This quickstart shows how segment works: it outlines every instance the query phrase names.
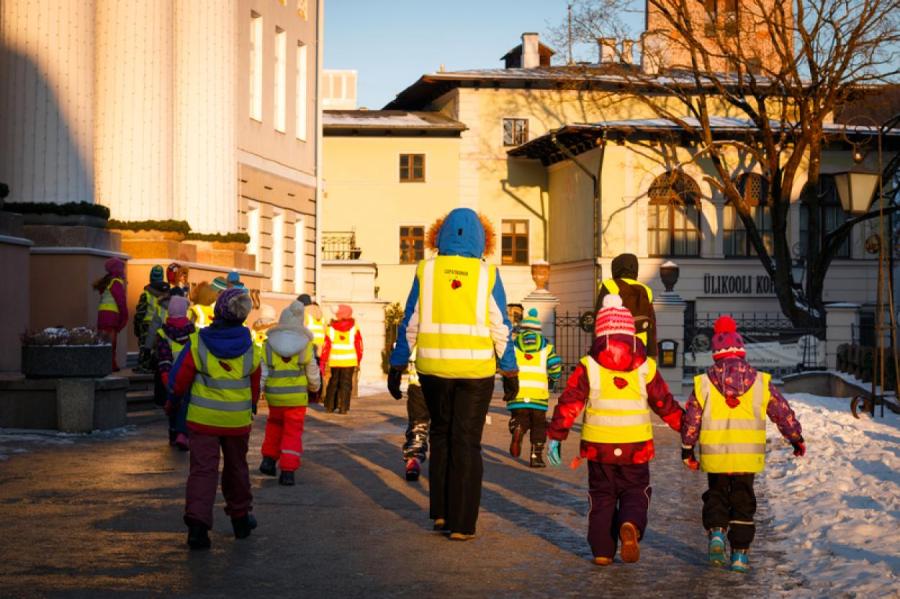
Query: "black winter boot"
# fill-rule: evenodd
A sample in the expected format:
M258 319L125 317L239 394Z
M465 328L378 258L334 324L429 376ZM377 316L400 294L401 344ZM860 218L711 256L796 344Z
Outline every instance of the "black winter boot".
M280 474L278 484L285 486L295 486L295 477L293 472L282 471Z
M187 543L191 550L200 550L210 548L211 543L206 526L201 524L193 524L189 526Z
M249 513L241 517L232 519L232 524L235 538L242 539L249 537L251 533L251 531L257 527L257 522L254 516Z
M543 450L545 444L542 442L533 444L530 459L530 468L543 468L547 466L543 460Z
M263 457L262 461L259 467L259 471L263 474L269 476L276 476L276 462L273 458L267 457Z

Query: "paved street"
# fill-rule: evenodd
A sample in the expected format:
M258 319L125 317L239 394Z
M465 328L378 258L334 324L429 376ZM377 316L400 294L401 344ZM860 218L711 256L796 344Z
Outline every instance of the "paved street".
M705 536L699 521L702 476L681 470L676 434L656 423L658 456L652 467L653 501L640 564L593 567L586 541L586 468L533 470L509 457L505 409L497 395L485 436L485 483L477 540L456 544L431 531L427 511L427 480L408 484L401 476L400 446L405 419L404 406L383 394L355 399L349 416L325 415L318 406L311 410L304 439L306 451L297 487L285 488L255 472L263 434L259 416L251 441L251 475L259 527L248 541L235 542L220 496L210 552L188 552L181 517L188 456L166 446L163 418L154 415L114 436L26 442L0 435L0 450L12 457L0 463L0 502L3 506L0 552L0 597L196 596L413 597L461 596L557 597L561 596L678 597L697 596L768 596L802 582L768 550L767 503L761 495L758 540L751 555L755 571L747 577L705 566ZM564 445L564 459L569 460L578 446L574 439Z

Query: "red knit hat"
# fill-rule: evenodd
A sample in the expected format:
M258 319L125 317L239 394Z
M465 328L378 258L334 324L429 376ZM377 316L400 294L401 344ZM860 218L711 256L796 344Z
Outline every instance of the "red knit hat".
M746 353L743 340L741 336L737 331L737 324L731 316L727 315L723 315L714 322L714 332L711 343L714 360L720 360L729 357L745 357Z
M616 294L610 294L604 297L602 308L598 311L595 322L595 336L618 334L634 336L636 331L634 319L630 311L624 307L620 296Z

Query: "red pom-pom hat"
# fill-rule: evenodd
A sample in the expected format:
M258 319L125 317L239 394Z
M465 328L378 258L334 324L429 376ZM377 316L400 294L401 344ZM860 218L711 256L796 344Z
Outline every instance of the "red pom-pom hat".
M727 315L723 315L714 322L714 332L711 343L714 360L719 360L731 357L746 357L746 352L743 340L741 336L737 331L737 324L731 316Z

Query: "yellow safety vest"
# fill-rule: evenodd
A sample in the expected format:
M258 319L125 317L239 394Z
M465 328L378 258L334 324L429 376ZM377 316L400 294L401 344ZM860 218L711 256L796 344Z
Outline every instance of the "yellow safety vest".
M181 353L185 346L185 344L178 343L178 342L168 336L165 332L163 328L159 328L157 331L158 336L168 342L170 346L172 354L172 358L173 365Z
M147 309L143 317L143 322L149 323L152 319L157 313L158 307L158 301L156 297L148 292L144 290L143 294L146 300L147 305Z
M633 279L623 278L620 277L621 280L631 285L636 285L644 288L648 296L648 300L652 303L653 299L653 294L651 288L647 285ZM605 287L611 294L619 295L620 288L614 279L607 279L602 282L601 287ZM635 336L640 339L646 344L648 340L648 335L646 331L637 332Z
M267 339L267 329L255 330L251 328L251 333L253 340L254 344L261 348L264 346Z
M98 311L106 311L113 312L118 314L120 311L118 306L111 292L112 286L117 282L121 283L124 287L125 283L123 279L118 277L110 280L109 284L105 288L101 296Z
M193 316L193 321L196 328L203 328L210 325L214 318L214 307L200 304L195 304L190 307L190 312Z
M646 385L656 374L656 362L649 358L637 369L626 372L609 370L598 363L589 355L580 360L588 375L590 390L589 399L584 414L584 421L581 440L598 443L628 443L646 441L653 438ZM617 378L627 382L621 389L615 382Z
M515 349L515 354L518 367L519 390L516 399L530 399L545 400L549 398L549 386L547 372L547 359L552 348L550 344L546 344L539 352L522 352L517 345Z
M307 377L305 367L313 358L312 344L307 345L301 354L292 356L287 363L277 354L273 350L267 342L264 351L268 372L265 385L266 400L269 405L275 407L300 407L308 405Z
M228 359L219 358L211 354L196 331L190 337L191 344L190 348L196 369L196 374L190 392L187 420L192 423L223 428L242 428L251 424L252 395L250 375L258 368L261 360L260 350L252 344L242 356Z
M771 397L769 389L771 375L759 372L753 384L739 399L739 404L733 408L727 405L725 398L705 374L694 377L694 393L702 408L702 421L699 439L700 457L700 466L703 471L713 473L757 473L763 471L765 464L766 420L767 407Z
M328 366L333 367L354 367L359 365L354 342L358 327L354 324L349 331L338 331L329 324L327 333L331 343L331 348L328 360Z
M491 335L489 309L491 294L496 278L496 266L484 263L480 259L458 256L439 256L419 262L416 275L419 289L416 369L424 374L450 378L488 378L496 373L495 349Z
M317 319L310 313L306 313L305 318L305 325L313 334L313 343L316 347L320 348L324 346L325 331L325 327L321 319Z

